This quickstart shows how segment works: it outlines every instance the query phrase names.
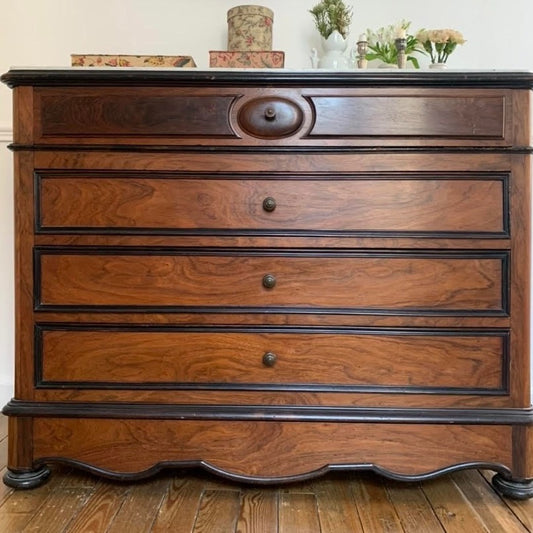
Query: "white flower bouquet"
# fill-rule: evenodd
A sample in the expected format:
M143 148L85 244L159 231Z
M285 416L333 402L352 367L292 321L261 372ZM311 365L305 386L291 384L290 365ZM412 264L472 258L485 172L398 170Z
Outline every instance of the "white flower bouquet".
M375 31L368 29L366 34L369 52L366 56L366 60L379 60L386 64L397 64L398 52L395 43L396 39L400 37L406 39L406 49L407 61L411 62L415 68L419 68L419 64L417 58L410 54L417 52L424 52L418 46L418 41L414 36L408 33L410 22L403 20L395 24L379 28Z

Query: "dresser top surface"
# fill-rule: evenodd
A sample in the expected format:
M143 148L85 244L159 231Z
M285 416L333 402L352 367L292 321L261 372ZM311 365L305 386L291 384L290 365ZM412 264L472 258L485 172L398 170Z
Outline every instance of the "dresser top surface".
M22 86L75 86L100 85L115 86L144 85L184 86L193 85L216 86L266 86L270 85L283 86L339 86L364 87L368 86L399 87L479 87L529 89L533 88L533 71L521 70L414 70L374 69L338 71L319 69L300 70L282 69L226 69L126 68L107 67L101 68L66 67L62 68L25 68L11 68L0 80L11 87Z

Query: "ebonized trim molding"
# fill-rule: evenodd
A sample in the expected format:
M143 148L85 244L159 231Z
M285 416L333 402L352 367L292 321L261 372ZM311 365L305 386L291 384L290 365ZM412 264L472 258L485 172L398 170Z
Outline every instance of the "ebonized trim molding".
M466 469L477 469L492 470L498 473L506 479L512 478L512 471L507 467L498 463L478 462L460 463L436 470L419 474L403 474L385 469L372 463L338 464L330 464L314 471L302 474L282 477L269 477L247 476L221 469L204 460L178 462L172 461L161 462L144 471L135 473L126 473L102 469L80 461L58 457L43 457L34 462L39 467L51 463L61 464L83 470L96 475L118 481L136 481L150 477L165 469L184 468L188 469L195 468L200 468L208 472L238 483L252 483L258 485L267 485L298 482L304 481L320 477L330 472L347 471L372 471L389 479L400 481L415 482L433 479L439 476Z
M287 69L236 70L164 69L95 69L75 68L51 69L12 69L0 77L0 81L11 87L24 85L41 86L169 86L184 87L198 85L218 87L273 85L283 87L340 87L443 87L460 88L464 87L526 89L533 89L533 73L525 71L456 71L434 72L425 70L384 72L371 69L363 71L295 71Z
M533 408L470 409L454 408L382 408L250 405L204 405L150 404L60 402L35 402L12 399L1 411L8 416L64 418L146 419L163 420L202 420L306 422L365 423L420 424L500 425L515 426L520 425L533 426Z
M146 145L124 144L101 144L97 145L83 144L66 145L62 144L34 144L30 145L13 143L7 146L9 150L16 151L93 152L149 152L218 153L258 153L262 154L267 153L380 153L459 153L464 154L487 153L498 153L529 154L533 153L533 147L527 146L512 147L508 146L468 146L464 147L458 146L414 146L410 147L400 146L380 146L376 147L364 146L314 146L310 145L282 146L242 145L224 146L196 145L192 146L182 145Z

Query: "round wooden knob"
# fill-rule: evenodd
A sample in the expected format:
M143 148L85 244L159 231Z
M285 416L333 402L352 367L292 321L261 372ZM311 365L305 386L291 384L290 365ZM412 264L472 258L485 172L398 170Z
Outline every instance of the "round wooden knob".
M267 120L271 121L275 119L276 117L276 111L274 108L270 107L269 107L265 109L264 115Z

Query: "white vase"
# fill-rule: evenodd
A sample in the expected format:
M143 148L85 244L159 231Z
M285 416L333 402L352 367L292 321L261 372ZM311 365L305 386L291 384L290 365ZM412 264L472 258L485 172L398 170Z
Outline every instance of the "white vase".
M431 63L429 66L430 69L441 70L445 70L447 67L446 63Z
M350 68L349 61L344 55L347 45L347 40L336 30L334 30L327 39L322 39L322 45L324 53L318 62L318 68L329 69L334 69L341 70Z

